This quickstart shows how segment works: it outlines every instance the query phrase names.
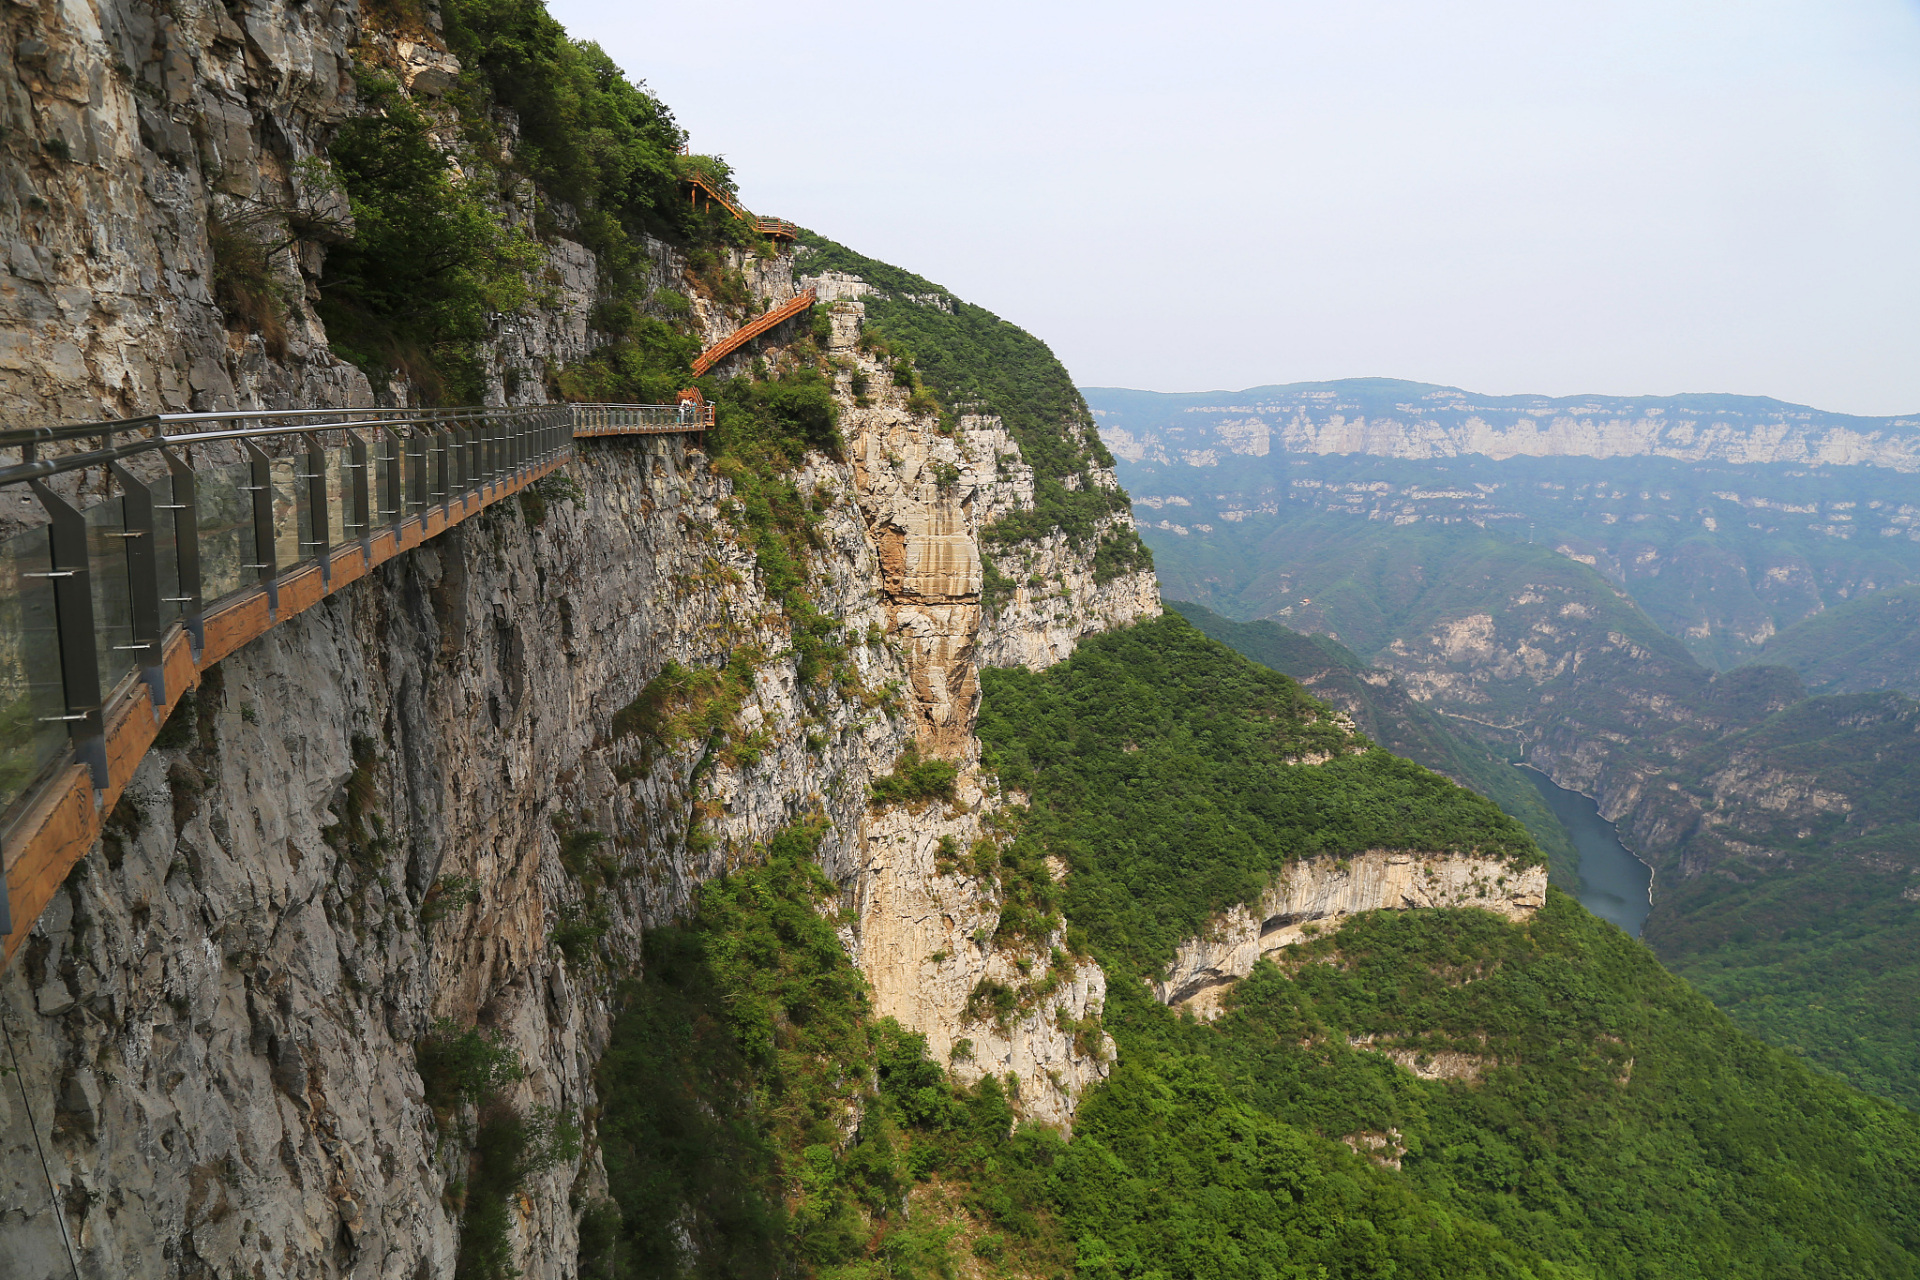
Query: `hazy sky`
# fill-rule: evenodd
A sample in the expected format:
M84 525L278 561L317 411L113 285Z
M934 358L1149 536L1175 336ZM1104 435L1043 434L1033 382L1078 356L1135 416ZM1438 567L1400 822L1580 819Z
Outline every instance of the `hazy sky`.
M1083 384L1190 390L1365 375L1408 377L1503 394L1745 392L1869 415L1920 411L1920 0L1320 0L1314 3L1002 3L907 5L824 0L671 5L549 0L574 35L595 40L670 105L700 150L734 163L746 203L924 275L1040 335Z

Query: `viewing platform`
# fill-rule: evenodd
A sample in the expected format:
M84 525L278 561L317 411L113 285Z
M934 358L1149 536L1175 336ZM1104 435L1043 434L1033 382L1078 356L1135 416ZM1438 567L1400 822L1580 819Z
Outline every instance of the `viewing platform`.
M85 855L168 716L212 664L383 564L540 480L574 457L576 439L702 432L714 426L714 409L690 391L677 405L563 404L495 408L282 410L168 414L103 423L0 432L0 451L18 451L19 462L0 465L0 500L37 509L49 522L0 540L0 923L3 968L75 863ZM47 482L72 473L87 473L113 495L79 508ZM94 449L41 458L47 446L90 443Z

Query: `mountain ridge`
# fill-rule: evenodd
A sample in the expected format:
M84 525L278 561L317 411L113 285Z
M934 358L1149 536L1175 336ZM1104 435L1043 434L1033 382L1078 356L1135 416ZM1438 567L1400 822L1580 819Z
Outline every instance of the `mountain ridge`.
M1920 413L1873 417L1835 413L1763 397L1708 393L1650 396L1489 395L1437 384L1372 378L1267 385L1234 392L1163 393L1104 387L1082 387L1113 453L1133 463L1183 460L1195 466L1216 465L1221 453L1364 453L1409 459L1481 454L1497 458L1520 456L1667 457L1693 461L1796 462L1813 465L1868 465L1903 471L1920 470Z

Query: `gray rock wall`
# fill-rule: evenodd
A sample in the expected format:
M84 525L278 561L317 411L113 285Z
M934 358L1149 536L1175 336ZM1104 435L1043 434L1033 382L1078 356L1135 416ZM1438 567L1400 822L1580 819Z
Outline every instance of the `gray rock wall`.
M446 1277L456 1255L465 1146L440 1132L424 1101L413 1046L439 1017L496 1031L529 1069L513 1101L589 1117L593 1067L607 1040L610 978L639 958L642 930L684 915L700 882L754 857L755 844L803 814L831 821L821 857L856 919L842 934L877 1003L946 1049L972 1039L957 1073L1015 1072L1025 1115L1067 1126L1081 1092L1105 1074L1108 1047L1058 1029L1097 1012L1104 981L1084 959L1004 1024L969 1022L966 997L984 977L1013 982L1063 934L1023 950L970 941L999 914L993 882L932 866L940 835L971 843L1003 799L977 770L977 665L1059 660L1078 636L1158 610L1151 574L1094 585L1087 553L1050 538L1027 556L1065 590L1021 596L989 617L981 601L978 532L994 516L1032 504L1031 476L997 418L972 418L951 438L889 391L863 408L840 379L848 459L807 458L797 482L825 500L811 591L845 627L861 692L801 688L784 624L705 454L670 441L586 443L569 471L582 498L549 484L543 522L512 501L390 565L220 663L165 745L144 760L100 847L81 863L0 982L0 1007L22 1069L0 1080L0 1276L30 1280L69 1274L64 1220L83 1276ZM311 307L318 249L280 260L295 320L284 353L228 323L213 300L206 220L220 201L299 200L298 169L349 109L348 44L363 35L428 104L459 68L432 37L359 32L352 5L180 2L163 11L128 0L39 1L6 9L9 129L0 146L13 197L0 212L12 269L0 283L0 399L13 426L179 409L358 403L399 396L332 357ZM740 721L767 743L750 765L682 744L647 766L611 721L668 662L715 669L742 648L762 655ZM562 235L549 242L546 305L500 323L487 353L493 400L543 396L539 368L592 350L593 255ZM533 1278L572 1275L578 1205L605 1193L592 1156L543 1175L515 1205L516 1263ZM571 962L550 935L585 898L559 856L566 825L606 832L616 865L599 952ZM912 742L963 765L955 804L870 813L867 787ZM702 294L674 250L652 243L653 285L686 289L709 342L742 321ZM791 259L734 258L762 309L793 296ZM858 315L835 317L849 360ZM929 901L950 908L939 928L923 928Z

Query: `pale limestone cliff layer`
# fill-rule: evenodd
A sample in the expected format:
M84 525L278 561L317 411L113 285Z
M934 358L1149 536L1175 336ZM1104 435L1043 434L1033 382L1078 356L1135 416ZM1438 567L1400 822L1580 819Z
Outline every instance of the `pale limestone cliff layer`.
M875 1011L925 1034L934 1055L967 1083L989 1072L1018 1079L1018 1105L1025 1117L1067 1127L1083 1090L1106 1074L1112 1054L1103 1033L1076 1035L1060 1026L1098 1019L1105 981L1097 965L1082 959L1054 974L1050 955L1064 942L1064 929L1032 946L993 946L999 911L994 886L982 876L936 872L936 851L943 836L962 851L987 835L983 822L1003 801L981 791L972 767L980 756L974 728L980 695L978 675L983 625L980 531L992 518L1032 504L1032 473L997 416L962 415L949 434L941 431L937 414L914 414L882 363L860 353L857 344L863 309L843 282L833 315L831 354L843 364L841 428L851 462L854 498L875 552L888 637L905 666L920 751L962 764L959 804L871 815L865 833L866 862L854 888L859 923L848 933L849 947L869 982ZM983 982L1023 990L1019 1012L1004 1021L969 1014L970 998ZM1068 572L1090 577L1090 553L1063 547L1056 554ZM1030 647L1038 653L1072 641L1050 639L1036 626ZM870 394L860 404L850 391L855 374L864 375ZM1095 617L1079 622L1080 632L1100 629ZM974 1047L970 1054L951 1053L963 1040Z
M1114 454L1131 462L1180 463L1196 467L1228 466L1233 455L1263 457L1273 452L1374 455L1421 460L1475 454L1496 458L1572 456L1602 458L1650 456L1741 464L1788 462L1831 465L1873 465L1904 471L1920 470L1920 422L1912 419L1859 419L1846 422L1788 406L1772 417L1716 415L1677 409L1640 415L1603 412L1489 412L1429 417L1412 406L1391 416L1283 407L1244 410L1219 407L1190 410L1193 419L1176 429L1137 429L1103 422L1100 435Z
M1097 1021L1105 996L1105 975L1091 960L1079 959L1054 968L1049 953L1065 941L1057 934L1038 947L998 947L992 942L1000 907L992 887L975 874L939 871L939 843L946 836L962 851L982 836L980 818L998 802L964 778L956 807L935 806L917 813L902 809L871 817L864 832L865 863L859 881L859 924L848 941L871 985L875 1010L927 1035L931 1056L967 1083L989 1073L1014 1078L1019 1109L1027 1118L1068 1128L1081 1093L1107 1075L1114 1055L1112 1040L1097 1029L1076 1046L1074 1031L1061 1023ZM969 1000L983 981L1036 992L1007 1020L968 1016Z
M1545 901L1548 869L1543 865L1515 869L1503 860L1461 855L1372 850L1345 858L1323 855L1289 864L1254 906L1238 905L1220 917L1206 933L1183 943L1153 992L1162 1003L1191 1009L1203 1018L1217 1015L1220 996L1264 958L1317 933L1336 929L1348 917L1372 910L1429 907L1478 907L1515 921L1529 918Z

